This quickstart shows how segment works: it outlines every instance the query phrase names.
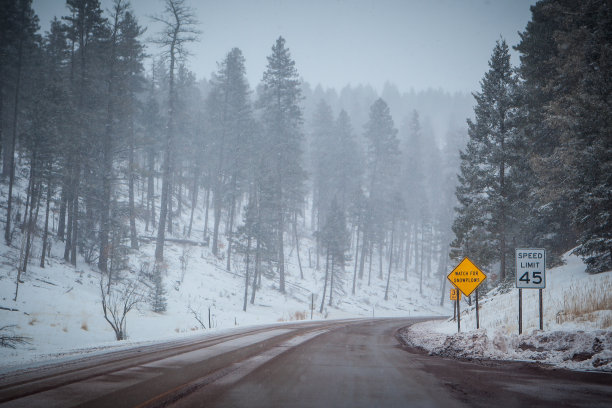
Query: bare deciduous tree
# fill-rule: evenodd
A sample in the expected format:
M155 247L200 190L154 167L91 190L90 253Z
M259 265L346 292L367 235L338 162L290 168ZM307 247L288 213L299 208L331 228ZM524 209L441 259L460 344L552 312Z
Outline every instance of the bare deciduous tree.
M103 276L100 280L100 286L102 305L105 320L110 324L115 333L117 340L123 340L127 338L126 325L126 317L129 312L140 304L144 298L140 290L139 281L131 280L123 284L121 288L114 287L106 293Z

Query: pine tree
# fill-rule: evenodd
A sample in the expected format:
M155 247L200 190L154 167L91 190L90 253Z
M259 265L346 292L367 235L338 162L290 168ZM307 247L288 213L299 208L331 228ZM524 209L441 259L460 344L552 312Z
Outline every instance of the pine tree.
M225 59L219 64L219 70L211 80L211 89L207 101L207 108L209 132L211 140L211 158L214 162L213 186L214 216L212 252L217 255L219 230L222 208L228 208L228 250L227 265L229 270L231 255L231 239L238 195L246 177L250 137L253 122L249 98L250 92L246 78L245 61L240 49L234 48L227 54Z
M378 243L380 257L382 262L382 250L385 235L391 216L392 198L399 170L399 142L389 108L385 102L380 98L371 105L369 119L365 126L365 137L368 143L367 162L367 175L368 199L363 231L363 246L367 245L371 249L373 244ZM360 266L360 276L363 275L364 260L366 251L362 251Z
M301 163L302 159L301 140L302 111L300 106L301 96L300 82L296 68L289 51L285 46L285 38L279 37L272 48L272 53L268 58L268 65L264 74L258 104L262 111L262 121L266 137L264 142L267 159L272 165L274 193L274 201L276 217L275 227L278 238L277 244L278 258L279 291L285 293L285 285L284 234L287 222L299 208L303 199L303 189L305 174Z
M512 195L513 187L513 165L517 159L513 155L512 144L517 135L513 120L516 110L514 105L517 82L510 63L509 50L504 40L497 42L489 62L490 68L481 81L481 92L475 93L475 122L468 120L468 131L470 139L466 151L461 154L461 173L459 177L460 184L457 188L457 197L460 204L453 227L457 238L452 246L465 256L470 256L476 262L485 267L496 261L500 262L499 279L505 280L508 268L506 257L510 252L507 244L513 215L513 204L518 198Z
M186 57L186 45L196 40L199 32L195 27L197 23L192 9L186 5L184 0L165 0L165 6L164 15L154 18L165 26L155 42L164 48L163 56L169 60L168 110L164 151L161 198L155 256L157 262L162 262L165 237L165 232L168 213L170 194L170 178L172 174L173 154L175 130L175 107L177 98L175 84L175 78L178 60Z
M38 29L38 18L32 8L32 0L19 0L3 9L2 14L8 20L15 19L11 21L6 21L7 25L2 34L7 38L0 41L0 62L2 66L0 73L3 77L0 81L0 91L3 92L5 68L13 68L14 82L12 104L12 126L10 139L4 138L1 142L5 144L4 149L3 174L9 173L9 185L4 239L7 244L11 243L12 202L13 188L15 181L15 155L20 117L19 118L22 87L22 79L28 58L36 48L37 39L35 33ZM0 118L3 114L4 94L0 92ZM2 136L3 119L0 119L0 136ZM7 139L11 142L6 146Z
M94 171L89 167L98 162L94 156L101 148L94 137L94 129L98 129L100 118L99 105L95 100L103 100L100 93L105 87L97 80L108 77L101 72L108 66L102 62L107 54L103 51L104 40L108 38L107 21L102 15L99 0L67 0L67 6L71 14L63 19L67 21L68 36L76 50L72 55L72 65L74 69L70 75L73 92L73 102L76 108L74 126L71 132L71 139L68 145L63 189L66 197L66 229L64 259L76 266L77 244L86 240L80 234L80 198L85 197L87 211L91 215L95 206L91 201L97 201L95 194L97 177L92 177ZM93 234L93 224L83 231L87 234ZM83 184L82 176L89 177Z
M164 313L167 309L167 300L166 295L167 293L163 283L163 279L162 275L163 269L157 264L153 267L152 276L152 283L153 285L151 295L151 302L152 310L157 313Z
M520 52L521 63L518 69L521 81L516 103L520 108L517 126L524 140L523 154L527 159L524 180L530 180L529 192L526 196L526 205L530 209L521 228L530 241L522 243L547 249L547 262L551 264L560 264L562 254L575 246L577 236L574 228L567 228L571 223L571 213L574 206L566 190L555 187L565 179L565 175L556 171L558 160L554 153L560 142L559 132L555 129L552 122L548 120L547 108L556 97L558 87L551 82L556 78L559 49L555 39L556 33L569 26L575 26L576 22L571 16L578 15L579 2L551 0L539 2L531 7L532 17L524 32L520 33L521 42L514 48Z

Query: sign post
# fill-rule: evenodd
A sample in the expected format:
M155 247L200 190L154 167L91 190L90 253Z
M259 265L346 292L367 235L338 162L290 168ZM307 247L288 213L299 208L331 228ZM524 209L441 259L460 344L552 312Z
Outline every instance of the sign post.
M447 277L452 284L466 297L470 295L487 277L476 265L474 265L470 259L466 257L457 266ZM460 319L459 300L457 300L458 328L458 332L460 332ZM479 326L479 322L477 321L477 326ZM477 312L477 318L478 320L478 310Z
M539 289L539 324L540 330L543 330L543 314L542 291L546 286L545 274L546 270L545 266L546 260L545 249L537 248L516 248L515 253L516 277L516 286L519 290L519 334L522 334L522 289Z
M475 295L476 309L476 313L477 329L479 329L479 311L478 294L478 288L476 288Z

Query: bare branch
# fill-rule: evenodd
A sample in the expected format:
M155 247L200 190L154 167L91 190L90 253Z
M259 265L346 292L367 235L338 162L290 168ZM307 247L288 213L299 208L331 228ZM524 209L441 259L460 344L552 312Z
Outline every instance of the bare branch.
M163 24L163 28L157 35L148 41L163 48L161 55L163 59L177 57L183 61L189 54L185 46L186 44L197 41L201 32L197 27L199 23L195 16L195 11L190 7L185 4L185 0L165 0L165 7L164 12L160 15L151 16L150 20Z
M30 344L32 338L25 336L17 335L13 332L13 328L18 327L15 325L6 325L1 327L0 328L0 347L5 347L15 349L17 345L24 344Z

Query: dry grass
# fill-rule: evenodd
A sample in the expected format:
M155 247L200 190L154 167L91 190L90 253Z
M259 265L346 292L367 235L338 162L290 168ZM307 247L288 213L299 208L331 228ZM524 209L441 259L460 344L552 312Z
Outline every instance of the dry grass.
M36 317L32 317L29 321L28 324L32 326L34 326L37 322L38 324L38 319Z
M68 330L67 326L63 326L62 331L67 333L68 331Z
M302 311L296 311L294 314L294 320L305 320L306 318L306 312Z
M584 284L580 286L574 285L564 291L562 301L562 305L556 316L557 323L561 324L570 321L589 321L594 323L599 328L603 329L612 327L612 281L609 276L605 278L589 284Z
M307 312L305 311L297 311L292 314L290 314L288 318L282 317L276 320L279 322L291 321L304 320L306 319Z
M88 326L87 322L83 321L85 322L82 322L81 327L82 330L87 331L88 331Z

